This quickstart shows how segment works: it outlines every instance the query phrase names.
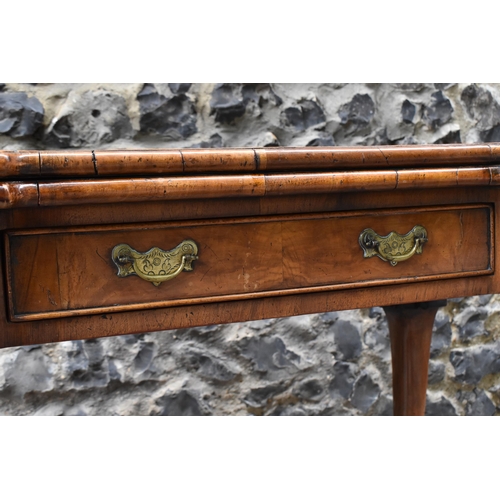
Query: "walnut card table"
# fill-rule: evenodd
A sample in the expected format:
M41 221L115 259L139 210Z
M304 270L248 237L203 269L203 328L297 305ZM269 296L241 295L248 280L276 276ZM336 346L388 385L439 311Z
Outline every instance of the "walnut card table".
M0 220L2 259L0 297L0 347L26 345L357 308L384 306L391 336L395 415L424 414L431 333L436 311L448 298L500 292L500 277L495 271L499 245L495 245L500 209L500 144L238 149L134 150L108 151L0 151Z

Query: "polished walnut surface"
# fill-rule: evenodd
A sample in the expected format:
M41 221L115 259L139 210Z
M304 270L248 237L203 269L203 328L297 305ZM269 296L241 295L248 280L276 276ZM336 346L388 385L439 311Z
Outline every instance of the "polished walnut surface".
M500 283L496 274L498 221L500 145L389 146L345 148L299 148L127 151L52 151L0 152L0 222L3 235L3 252L0 347L88 338L372 306L385 306L391 331L398 403L397 413L420 414L432 324L440 299L500 292ZM170 253L185 241L193 241L197 248L184 270L179 268L165 282L154 274L173 258ZM404 245L403 259L399 261L374 256L359 242L367 228L381 237L375 246ZM149 282L136 266L150 258L151 248L159 248L147 264L153 277ZM123 270L112 251L121 244L131 249L122 259ZM408 392L417 385L420 396L408 399ZM419 237L410 233L415 226L426 229Z
M17 321L138 310L179 305L200 304L394 284L492 274L494 257L490 251L492 211L488 205L465 205L452 207L418 208L407 210L339 212L289 216L269 216L234 219L217 219L132 225L110 225L6 232L6 243L10 320ZM154 247L173 248L180 242L193 239L198 245L198 261L192 264L196 271L151 287L135 278L121 280L116 278L117 270L110 261L110 248L123 241L138 251L146 251ZM393 267L379 258L364 259L362 250L356 243L363 229L374 227L383 235L392 232L405 233L415 225L415 221L427 228L432 237L422 254Z
M398 168L427 168L435 166L472 166L494 164L500 161L500 144L477 144L467 145L450 145L367 146L357 147L262 148L187 149L153 150L79 151L0 151L0 178L94 177L183 174L223 172L221 173L289 171L302 170L309 171Z
M291 196L366 191L388 191L471 186L491 186L500 182L498 164L500 148L494 145L452 146L389 146L357 148L298 148L155 151L75 152L0 152L0 177L11 180L0 183L0 208L66 206L71 205L170 200L205 199L242 197L259 198L271 196Z
M350 308L430 300L488 292L494 290L494 235L497 171L500 146L485 145L393 146L346 148L296 148L185 150L0 152L0 220L4 234L5 331L0 339L1 346L147 331L176 327ZM201 249L193 271L155 287L134 275L120 280L111 256L112 248L126 242L142 253L156 246L169 250L188 237L194 239ZM365 259L357 238L365 228L372 228L380 234L405 233L422 223L431 234L422 254L394 267L378 258ZM102 315L114 314L112 326Z

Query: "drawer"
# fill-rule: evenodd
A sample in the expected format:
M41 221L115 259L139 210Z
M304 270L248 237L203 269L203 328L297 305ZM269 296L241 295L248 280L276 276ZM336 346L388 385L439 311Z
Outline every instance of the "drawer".
M10 320L20 321L135 310L293 294L480 275L493 273L493 212L489 204L389 210L280 216L156 223L137 225L105 226L10 231L5 234L5 249ZM402 254L414 253L409 259L391 263L377 256L365 257L359 241L361 233L369 228L382 237L394 232L404 236L416 226L422 226L428 235L422 252L416 251L414 237L411 233ZM378 246L401 245L402 237L396 236ZM134 272L134 261L142 271ZM182 242L188 249L187 254L182 249ZM120 244L119 255L113 252ZM156 252L146 253L157 246Z

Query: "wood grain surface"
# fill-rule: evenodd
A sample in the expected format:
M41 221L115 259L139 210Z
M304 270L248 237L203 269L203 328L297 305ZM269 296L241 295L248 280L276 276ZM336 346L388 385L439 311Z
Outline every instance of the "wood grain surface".
M288 195L263 197L217 198L187 200L152 200L146 202L128 203L67 205L62 208L58 206L41 207L37 206L6 210L0 210L0 229L72 226L192 220L204 220L208 218L218 218L251 216L303 214L312 213L386 209L406 207L413 208L463 204L490 203L493 207L497 201L498 188L473 186L466 188L441 189L437 188L421 189L395 190L385 193L365 191L347 192L340 192L333 194Z
M387 170L371 171L316 173L190 176L185 177L124 178L100 180L95 179L44 181L34 183L12 182L0 182L0 209L22 208L33 206L67 206L83 204L135 203L160 200L167 201L173 200L214 199L279 196L293 196L305 194L323 194L364 191L390 191L441 188L471 187L497 185L500 181L497 167L474 167L460 168L455 167L438 169Z
M0 287L0 304L4 304L4 311L0 316L0 347L35 344L165 330L329 311L420 302L500 292L499 273L484 275L473 273L467 277L424 281L409 280L405 282L347 289L338 289L254 298L250 300L241 300L160 307L147 310L137 310L18 322L8 321L8 299L5 287ZM491 187L394 191L382 195L375 192L340 193L335 195L310 195L239 199L212 199L195 201L163 201L132 204L84 205L64 207L30 208L0 211L0 227L5 231L25 233L38 228L41 233L61 227L61 232L84 228L89 225L136 223L145 226L152 222L162 224L166 221L203 220L237 215L241 217L258 217L268 215L314 214L323 210L352 212L361 209L378 212L403 207L413 210L437 207L446 209L453 205L488 203L495 211L492 221L495 235L500 231L498 208L500 201L500 191ZM0 280L6 284L5 266L0 266ZM500 257L497 245L492 247L495 261ZM6 249L1 245L1 253Z
M96 227L76 229L7 232L7 265L11 320L21 320L136 309L148 309L161 306L246 299L287 294L294 294L408 281L417 281L493 273L491 206L476 206L427 208L381 212L357 212L219 220L134 226ZM124 243L143 253L155 246L169 251L185 239L193 239L199 247L199 260L195 263L193 272L185 273L156 287L136 276L120 278L110 256L114 246ZM365 259L358 242L359 234L369 226L382 236L394 231L404 234L418 224L423 225L430 236L422 254L393 266L376 257Z
M149 175L210 172L215 173L271 171L373 169L395 167L459 166L500 163L500 147L497 143L484 144L423 145L389 146L324 147L287 148L253 148L138 150L98 151L89 150L49 151L0 151L0 178L53 177L81 177Z
M485 276L474 276L463 279L451 279L439 281L413 282L383 286L331 291L223 302L184 305L146 310L126 311L114 314L110 313L11 323L4 314L0 318L0 347L4 347L96 338L128 334L160 331L206 325L219 324L333 311L425 301L485 294L500 288L496 274ZM0 293L1 303L6 303L5 291L2 286ZM4 279L3 270L0 278Z
M426 403L426 393L428 382L428 369L433 326L437 310L446 305L446 300L413 304L408 304L389 306L384 307L389 328L391 343L391 352L393 375L393 394L394 406L393 415L398 416L424 416Z

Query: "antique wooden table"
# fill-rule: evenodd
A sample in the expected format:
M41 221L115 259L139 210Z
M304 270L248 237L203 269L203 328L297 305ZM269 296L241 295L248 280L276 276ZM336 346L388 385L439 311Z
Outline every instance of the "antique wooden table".
M3 234L0 298L0 347L45 343L347 309L383 306L388 318L392 347L394 414L415 415L424 413L431 332L436 311L448 298L500 292L500 279L495 272L497 223L500 204L500 144L305 148L0 152L0 228Z

